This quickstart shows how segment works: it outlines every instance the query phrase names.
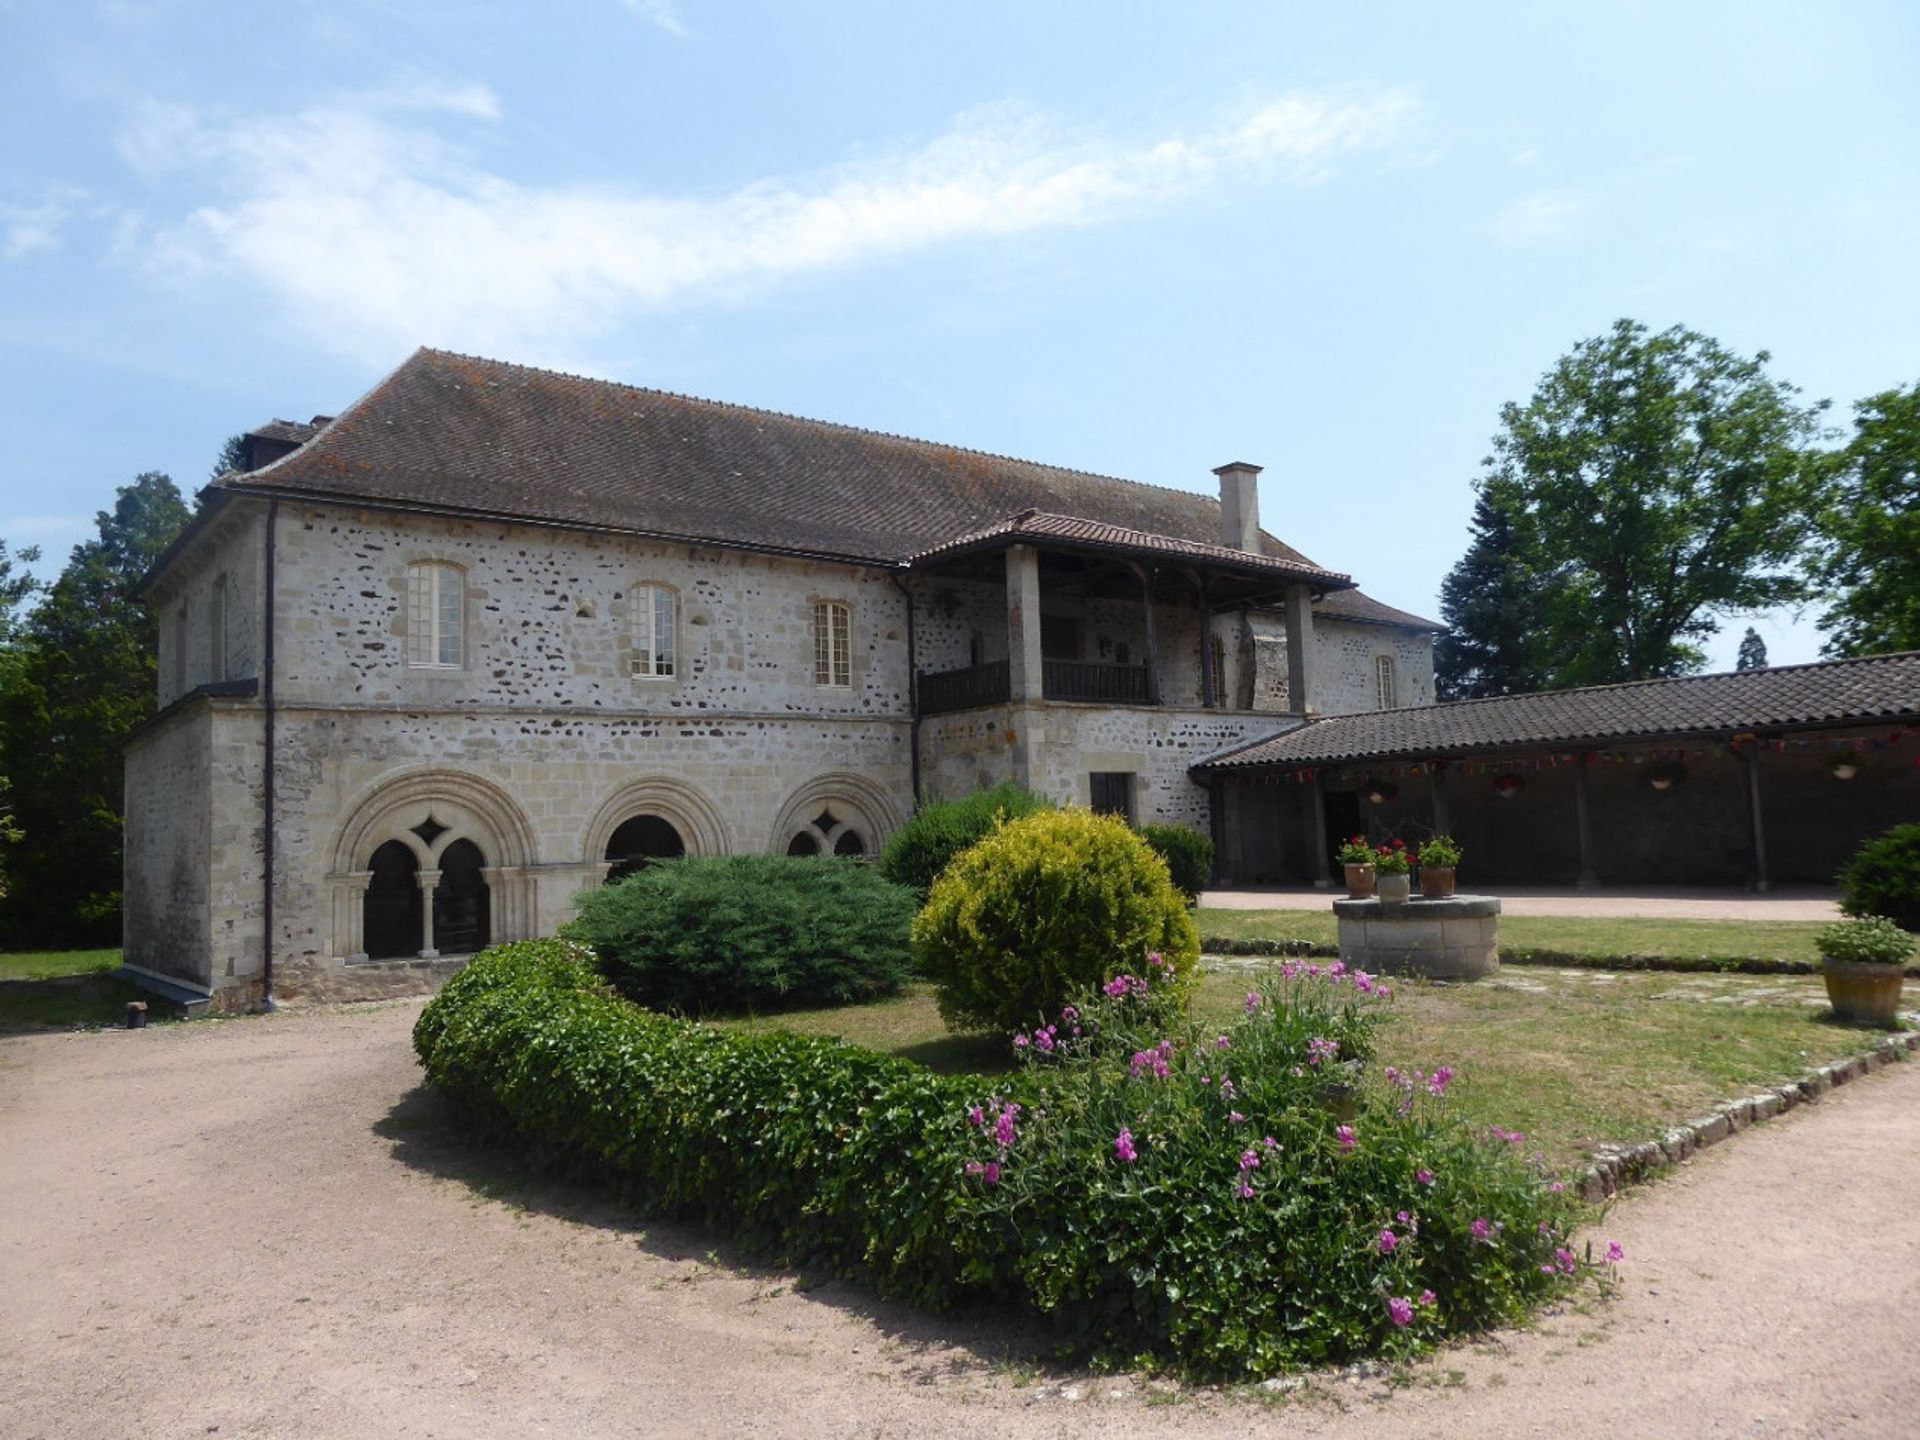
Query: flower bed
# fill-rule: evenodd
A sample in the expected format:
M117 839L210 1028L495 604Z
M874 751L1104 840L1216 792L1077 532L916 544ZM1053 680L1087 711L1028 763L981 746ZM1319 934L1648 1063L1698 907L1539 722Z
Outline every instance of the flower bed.
M1026 1039L1027 1066L996 1081L944 1076L843 1043L783 1033L744 1036L654 1014L609 994L584 946L531 941L478 956L423 1012L414 1038L430 1080L479 1122L612 1173L646 1210L720 1225L763 1254L859 1275L879 1290L936 1306L975 1296L1043 1313L1081 1352L1113 1361L1145 1359L1197 1375L1248 1379L1296 1365L1407 1351L1448 1334L1515 1318L1589 1266L1568 1247L1569 1201L1527 1161L1515 1136L1473 1134L1445 1110L1449 1074L1373 1073L1371 1042L1379 986L1334 966L1286 966L1232 1023L1207 1032L1155 1024L1150 965L1077 1003Z

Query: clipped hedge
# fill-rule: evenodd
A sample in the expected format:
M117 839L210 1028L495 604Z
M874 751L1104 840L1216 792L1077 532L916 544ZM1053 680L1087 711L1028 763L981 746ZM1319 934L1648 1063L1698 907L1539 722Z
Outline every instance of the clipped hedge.
M1191 905L1211 881L1215 847L1208 836L1189 826L1148 824L1139 827L1139 834L1167 864L1172 881Z
M847 1003L891 993L912 970L909 932L915 907L914 896L857 861L820 857L738 855L675 860L652 866L578 898L578 915L565 932L593 947L613 984L640 1003L687 1011Z
M887 879L913 889L922 900L954 857L985 838L1000 823L1054 808L1048 798L1007 781L956 800L938 801L923 806L888 838L879 860L880 871Z
M1514 1319L1591 1265L1568 1248L1569 1205L1523 1158L1518 1136L1478 1137L1445 1112L1447 1073L1397 1074L1366 1086L1376 986L1337 967L1285 967L1221 1033L1161 1029L1145 975L1082 997L1021 1051L1036 1064L1009 1077L946 1077L839 1042L789 1034L738 1035L643 1010L606 989L586 948L562 940L503 945L478 957L423 1010L413 1037L430 1082L481 1125L615 1177L647 1212L711 1223L772 1259L825 1266L926 1305L981 1298L1042 1313L1079 1352L1118 1362L1168 1363L1193 1376L1254 1379L1294 1365L1409 1352L1451 1333Z
M1041 812L1004 825L954 859L935 884L911 932L919 969L939 984L938 1005L950 1027L1011 1030L1037 1024L1073 996L1112 977L1118 968L1142 966L1148 953L1158 953L1177 982L1173 994L1183 1000L1197 967L1199 945L1192 915L1171 882L1165 862L1122 819L1081 809Z

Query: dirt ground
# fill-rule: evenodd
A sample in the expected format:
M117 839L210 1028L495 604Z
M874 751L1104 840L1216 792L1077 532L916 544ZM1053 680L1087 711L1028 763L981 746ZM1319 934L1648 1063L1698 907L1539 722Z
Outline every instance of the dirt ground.
M987 1315L933 1320L835 1283L807 1289L791 1275L730 1266L704 1232L642 1225L597 1196L552 1183L520 1184L507 1160L448 1139L407 1047L417 1003L0 1042L0 1433L8 1437L714 1435L1149 1436L1913 1436L1920 1427L1920 1205L1920 1065L1899 1065L1716 1148L1617 1207L1597 1234L1626 1246L1620 1295L1548 1318L1535 1330L1456 1347L1398 1379L1322 1377L1296 1389L1190 1393L1130 1379L1047 1372L1009 1327Z
M1644 886L1584 890L1568 887L1500 885L1485 890L1502 898L1502 913L1511 917L1565 917L1830 922L1841 918L1836 890L1831 887L1782 886L1758 895L1741 889ZM1202 892L1198 904L1204 908L1251 910L1326 910L1332 898L1346 891L1291 886Z

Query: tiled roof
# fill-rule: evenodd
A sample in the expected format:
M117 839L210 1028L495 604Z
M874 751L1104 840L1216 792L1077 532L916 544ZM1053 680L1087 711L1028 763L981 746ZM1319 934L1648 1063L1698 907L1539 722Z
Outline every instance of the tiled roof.
M1920 717L1920 650L1873 657L1474 700L1323 718L1264 741L1209 758L1193 768L1218 772L1260 767L1297 768L1377 759L1429 757L1546 746L1568 746L1710 734L1915 720Z
M1351 577L1321 569L1304 561L1252 553L1228 547L1150 533L1098 521L1027 510L988 527L965 534L908 557L912 564L1028 540L1055 542L1072 548L1183 559L1219 566L1303 580L1328 588L1352 586Z
M311 440L328 418L316 416L313 423L287 421L276 418L246 432L246 438L283 442L295 446L302 445Z
M1316 605L1316 613L1325 617L1441 633L1445 633L1448 627L1441 623L1386 605L1356 589L1330 592Z
M1027 509L1189 545L1188 556L1223 550L1218 500L1214 497L783 414L422 348L291 454L250 473L224 478L216 489L406 504L884 564L963 540ZM1263 532L1263 556L1331 584L1351 584Z

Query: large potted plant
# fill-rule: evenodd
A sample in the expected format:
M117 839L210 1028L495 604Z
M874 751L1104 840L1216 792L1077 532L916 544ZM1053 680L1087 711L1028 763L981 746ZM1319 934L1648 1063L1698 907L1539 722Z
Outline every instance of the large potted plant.
M1455 893L1456 870L1463 853L1457 842L1447 835L1436 835L1422 844L1416 859L1419 871L1420 889L1423 899L1451 898Z
M1403 904L1409 899L1412 856L1402 840L1394 839L1374 852L1377 896L1383 905Z
M1342 865L1350 899L1368 899L1374 893L1376 873L1374 862L1375 852L1362 836L1356 835L1341 844L1335 856Z
M1903 985L1903 966L1913 950L1913 938L1887 918L1876 916L1846 920L1823 928L1814 939L1822 958L1825 983L1835 1017L1843 1022L1890 1027L1897 1025Z

